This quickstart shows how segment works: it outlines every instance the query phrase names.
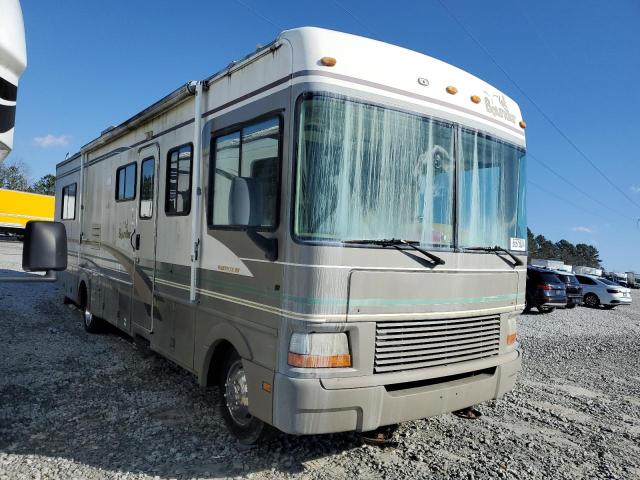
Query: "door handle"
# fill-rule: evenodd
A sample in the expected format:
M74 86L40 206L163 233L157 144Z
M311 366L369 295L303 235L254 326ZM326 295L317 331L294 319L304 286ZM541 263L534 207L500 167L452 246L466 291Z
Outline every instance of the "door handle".
M140 247L140 234L138 233L135 238L135 250L138 251L139 251Z
M131 233L130 238L130 244L133 250L135 250L135 246L133 242L133 240L136 232L135 230Z

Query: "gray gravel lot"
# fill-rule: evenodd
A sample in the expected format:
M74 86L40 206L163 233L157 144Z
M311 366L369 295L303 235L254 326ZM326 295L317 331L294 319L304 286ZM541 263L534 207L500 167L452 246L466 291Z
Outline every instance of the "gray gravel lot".
M277 435L270 443L251 448L239 446L227 433L217 413L212 391L201 390L192 376L158 356L136 346L129 338L114 332L90 336L83 331L80 312L64 304L54 284L0 284L0 479L63 478L109 479L242 477L274 479L293 478L317 479L352 478L640 478L640 295L634 290L634 305L609 311L578 308L545 315L533 314L520 316L519 335L525 349L524 368L516 390L498 401L480 405L483 416L477 421L466 421L450 415L403 424L396 433L394 446L381 448L363 445L355 433L305 437ZM20 244L0 243L0 275L20 263Z

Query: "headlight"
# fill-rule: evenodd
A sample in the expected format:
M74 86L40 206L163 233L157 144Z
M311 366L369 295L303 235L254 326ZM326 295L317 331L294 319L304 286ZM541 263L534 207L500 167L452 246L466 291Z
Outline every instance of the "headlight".
M312 333L308 334L300 333L293 333L291 337L288 358L288 364L295 367L314 368L326 368L351 367L351 357L349 349L348 338L346 333Z
M506 342L508 347L511 347L515 345L517 337L517 321L516 317L510 317L507 322L508 329L507 330L507 340Z

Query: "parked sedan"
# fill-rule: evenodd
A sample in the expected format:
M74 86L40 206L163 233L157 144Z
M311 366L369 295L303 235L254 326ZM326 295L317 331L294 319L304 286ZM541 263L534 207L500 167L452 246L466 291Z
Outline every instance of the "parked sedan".
M565 285L554 272L546 269L529 266L527 270L526 299L525 312L535 307L542 313L548 313L552 311L557 307L565 307L567 304L567 298Z
M582 305L583 301L583 290L581 285L574 274L564 271L556 271L555 273L561 281L565 284L567 297L567 303L566 308L573 308L577 305Z
M597 307L602 304L606 309L611 309L619 305L626 305L631 304L632 300L629 288L621 286L611 281L604 278L592 275L575 275L582 287L584 295L584 304L590 307Z

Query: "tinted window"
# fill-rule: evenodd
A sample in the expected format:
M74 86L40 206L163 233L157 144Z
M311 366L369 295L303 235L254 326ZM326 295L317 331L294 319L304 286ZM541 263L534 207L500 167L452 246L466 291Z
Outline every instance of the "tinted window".
M579 285L579 283L575 275L568 275L567 278L569 283L573 284L574 285Z
M165 208L166 215L188 215L190 211L191 201L191 181L192 159L192 145L184 145L173 149L168 152L167 165L167 170Z
M140 187L140 207L139 212L140 218L145 219L152 218L153 214L154 183L155 169L155 162L154 158L146 158L141 164Z
M77 184L76 183L63 187L61 196L62 198L61 219L64 220L75 219L76 192L77 188Z
M136 184L136 174L137 166L134 162L125 166L118 168L116 172L116 201L121 201L130 200L135 198Z
M237 131L214 138L212 180L213 190L210 223L215 226L254 226L266 228L276 227L277 219L278 191L279 183L279 160L280 120L278 116L243 127ZM247 184L252 191L252 210L250 224L240 225L233 225L230 218L230 194L233 181L239 177L252 180Z
M589 285L596 285L596 282L590 278L585 276L577 275L576 278L578 279L579 283Z
M537 274L540 281L550 283L562 283L558 277L554 274L550 273L541 272Z

